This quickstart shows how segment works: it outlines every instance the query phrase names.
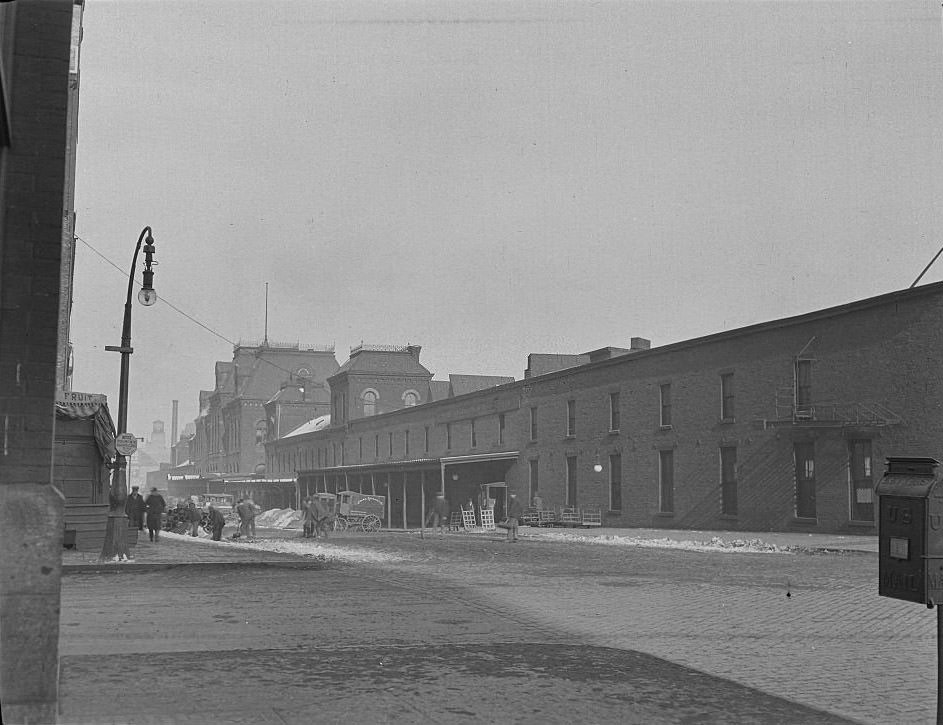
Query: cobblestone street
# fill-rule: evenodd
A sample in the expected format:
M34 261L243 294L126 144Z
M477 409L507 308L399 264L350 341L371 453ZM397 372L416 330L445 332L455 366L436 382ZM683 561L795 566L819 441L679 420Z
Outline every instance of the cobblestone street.
M325 544L303 541L292 532L264 532L268 541L242 546L167 538L157 545L139 544L136 564L100 568L81 564L63 580L62 655L64 722L100 722L112 688L160 675L171 693L223 668L230 684L205 691L234 705L247 697L290 722L308 707L320 707L326 721L340 719L345 709L323 694L345 689L337 672L363 670L353 681L376 684L374 722L460 722L465 711L486 722L506 719L492 698L516 697L516 721L572 722L572 703L578 703L585 722L826 722L828 715L869 723L932 722L935 714L935 614L919 606L876 596L877 561L874 553L727 553L538 540L530 536L513 546L496 537L453 534L439 538L398 533L335 537ZM391 649L356 660L363 647L394 648L404 672L423 675L379 678L376 663L393 657ZM258 550L274 540L313 554L308 558ZM279 661L282 652L295 674L273 681L271 663ZM376 563L342 563L353 551ZM426 704L428 697L453 709L441 712ZM624 673L613 681L600 675L606 668ZM503 676L492 680L481 674L498 667ZM462 693L493 693L466 702ZM160 710L136 710L160 721ZM306 679L298 674L308 668L320 676Z

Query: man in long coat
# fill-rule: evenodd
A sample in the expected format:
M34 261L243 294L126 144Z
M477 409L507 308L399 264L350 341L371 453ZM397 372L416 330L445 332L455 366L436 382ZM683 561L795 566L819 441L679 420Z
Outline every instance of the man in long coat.
M143 530L144 518L146 507L145 501L139 491L139 486L135 485L126 500L125 508L125 512L129 519L131 526L136 527L139 531Z
M162 516L166 509L166 503L163 497L158 493L158 489L155 486L145 501L146 509L146 519L150 540L154 542L159 541L159 535L162 525Z

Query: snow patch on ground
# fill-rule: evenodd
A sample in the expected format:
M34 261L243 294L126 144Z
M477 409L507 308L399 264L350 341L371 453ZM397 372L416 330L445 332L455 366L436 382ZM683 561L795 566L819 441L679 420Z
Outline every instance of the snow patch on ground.
M653 548L678 549L707 552L738 553L796 553L797 547L783 546L766 542L759 539L741 539L725 540L719 537L712 537L710 541L676 540L668 538L643 538L627 536L605 535L594 536L565 532L557 532L521 533L529 538L557 541L586 543L602 545Z
M255 539L251 541L243 541L228 539L216 542L208 538L163 532L161 536L165 536L178 540L188 541L205 545L217 546L247 550L280 553L347 563L392 563L404 560L404 557L384 552L371 551L351 546L338 545L311 540Z
M291 508L284 509L271 509L263 512L258 515L255 520L257 527L280 529L288 528L293 524L300 522L302 513Z

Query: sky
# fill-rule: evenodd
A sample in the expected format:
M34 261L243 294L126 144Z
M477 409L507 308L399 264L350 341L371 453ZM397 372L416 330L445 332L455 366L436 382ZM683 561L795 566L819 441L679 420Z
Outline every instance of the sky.
M137 237L146 224L154 229L158 305L133 308L128 430L146 438L158 419L170 430L172 400L179 400L179 429L197 417L199 390L213 390L215 361L229 361L238 340L334 345L339 364L357 344L422 345L421 361L439 380L456 373L523 376L528 353L579 353L645 336L657 346L908 288L943 244L943 29L939 2L317 2L313 0L87 0L84 14L76 182L77 243L72 316L76 392L104 392L116 412L120 357L103 347L119 344L128 273ZM942 258L920 283L943 280Z

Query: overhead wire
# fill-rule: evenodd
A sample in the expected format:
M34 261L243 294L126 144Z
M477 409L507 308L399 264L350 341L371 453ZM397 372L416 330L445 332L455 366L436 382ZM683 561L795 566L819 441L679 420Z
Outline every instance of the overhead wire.
M183 310L165 297L161 295L160 300L169 307L204 330L235 347L239 344L224 335ZM81 242L105 262L123 275L127 277L127 271L123 269L116 263L105 255L86 240L77 235L73 235L75 239ZM270 360L260 357L259 360L288 375L290 379L296 377L294 371L285 368Z

